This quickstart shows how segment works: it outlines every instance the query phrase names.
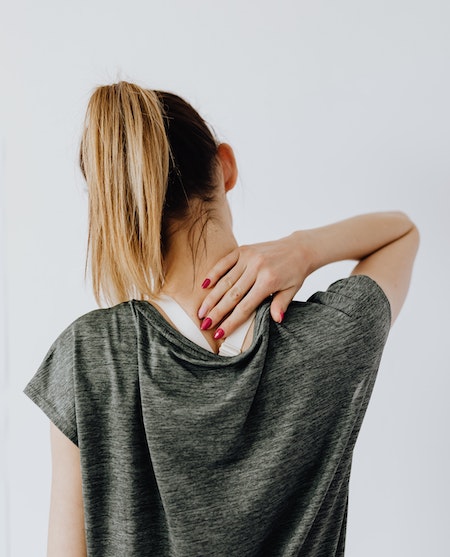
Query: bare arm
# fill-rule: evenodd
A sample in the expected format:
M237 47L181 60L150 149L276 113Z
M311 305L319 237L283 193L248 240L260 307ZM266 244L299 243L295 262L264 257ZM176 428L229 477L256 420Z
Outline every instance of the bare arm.
M341 222L310 231L306 231L303 235L303 241L310 246L310 258L312 271L332 262L348 259L360 261L353 270L351 274L364 274L369 276L378 283L385 293L391 305L392 324L397 317L406 297L408 290L413 266L419 243L419 233L413 222L404 214L400 212L389 212L358 216ZM309 241L305 236L310 236Z
M87 557L86 549L81 479L80 455L78 447L71 442L52 422L50 426L52 455L52 478L47 557Z
M375 280L385 292L391 304L392 322L397 317L407 293L414 260L417 251L419 240L417 228L405 214L400 212L386 212L361 215L315 229L298 231L280 240L239 248L218 262L209 274L211 291L205 299L199 312L200 317L210 316L215 326L229 313L231 313L220 325L227 335L243 322L268 295L274 294L270 312L274 320L281 321L288 305L302 285L306 277L317 269L329 263L347 259L360 261L351 274L366 274Z

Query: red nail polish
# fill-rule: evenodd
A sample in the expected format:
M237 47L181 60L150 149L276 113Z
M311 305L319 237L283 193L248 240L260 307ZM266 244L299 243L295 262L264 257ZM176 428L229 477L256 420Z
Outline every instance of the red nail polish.
M201 324L200 328L202 329L200 330L207 330L212 324L212 319L208 317L206 317Z
M223 329L219 328L214 335L214 339L218 340L222 338L223 337L225 333Z
M283 321L285 314L285 312L280 312L280 319L279 323L281 323Z
M202 288L206 288L210 285L211 281L209 278L207 278L203 281L202 286Z

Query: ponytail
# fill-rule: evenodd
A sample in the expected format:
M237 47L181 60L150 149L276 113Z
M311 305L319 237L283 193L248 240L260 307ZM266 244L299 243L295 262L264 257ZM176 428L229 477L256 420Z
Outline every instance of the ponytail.
M159 293L164 279L163 268L162 224L168 180L170 148L165 128L164 117L159 98L155 92L127 82L121 82L113 85L98 87L94 92L88 105L80 149L80 166L88 186L89 202L89 223L86 268L90 255L92 283L95 299L100 306L102 296L109 305L132 299L149 298Z

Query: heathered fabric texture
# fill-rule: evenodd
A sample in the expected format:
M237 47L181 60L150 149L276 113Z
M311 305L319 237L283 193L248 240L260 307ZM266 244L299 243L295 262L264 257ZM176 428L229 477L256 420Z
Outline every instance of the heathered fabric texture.
M174 330L148 302L132 300L107 309L97 309L78 318L56 339L25 392L80 449L88 557L257 557L331 557L344 555L349 479L353 450L371 394L390 325L390 304L380 287L368 276L358 275L334 282L326 292L317 292L306 302L292 302L281 325L270 318L268 300L258 308L253 343L245 353L227 359L202 349Z

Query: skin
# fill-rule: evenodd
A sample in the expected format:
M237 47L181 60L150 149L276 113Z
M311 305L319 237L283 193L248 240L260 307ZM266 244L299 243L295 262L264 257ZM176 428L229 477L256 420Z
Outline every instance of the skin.
M271 314L274 321L281 322L289 304L302 285L307 276L324 265L341 260L354 260L358 262L351 274L364 274L369 276L381 286L390 301L393 324L399 313L407 294L415 258L419 244L419 233L413 222L403 212L384 212L357 216L326 226L310 230L300 230L281 240L239 247L216 263L206 275L209 280L208 293L199 309L199 316L212 319L212 327L218 324L228 334L235 330L268 295L272 292Z
M166 276L164 291L176 299L199 327L208 316L212 324L203 333L212 347L217 351L222 341L213 337L220 327L226 336L236 329L268 295L272 294L271 313L273 320L280 322L290 303L307 276L322 266L335 261L350 259L358 261L351 274L366 274L381 286L390 302L393 324L401 308L407 293L414 261L419 243L419 235L416 227L406 215L400 212L378 213L363 215L312 230L299 231L279 240L239 248L232 231L232 219L226 196L236 183L237 169L233 151L229 145L221 144L218 149L217 194L210 208L214 218L206 222L201 216L203 207L199 204L192 204L193 227L180 223L171 223L173 229L165 262ZM47 557L85 557L86 553L79 449L51 423L52 467L52 484ZM188 243L201 237L204 241L194 267ZM206 277L211 281L207 289L201 286Z
M54 424L50 422L50 428L52 455L52 476L47 555L53 557L86 557L87 553L86 549L81 477L80 454L78 447L63 434Z

